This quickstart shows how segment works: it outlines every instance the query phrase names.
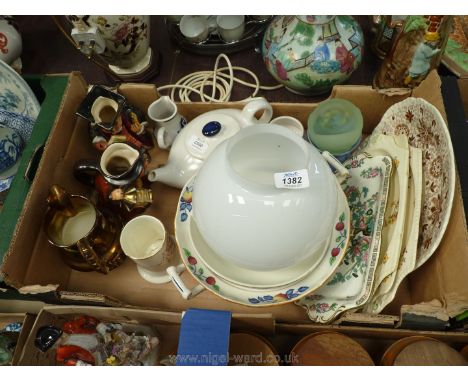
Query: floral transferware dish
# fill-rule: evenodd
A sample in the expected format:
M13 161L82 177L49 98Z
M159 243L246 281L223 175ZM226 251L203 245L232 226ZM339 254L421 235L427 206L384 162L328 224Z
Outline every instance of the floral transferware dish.
M395 278L402 247L405 224L406 212L406 205L408 190L409 166L409 153L408 142L405 136L388 136L382 135L374 135L366 139L360 150L373 155L387 155L392 158L394 166L394 170L391 176L389 190L387 207L385 213L384 225L382 229L382 237L381 250L375 276L373 288L373 295L388 292Z
M422 149L423 171L423 195L416 268L426 262L435 251L440 243L447 227L452 208L455 186L455 160L449 131L441 114L433 105L422 99L411 97L390 107L372 134L407 135L409 145Z
M295 303L306 309L311 320L321 323L326 323L331 321L341 312L362 306L370 298L378 258L380 250L381 235L392 167L391 158L386 156L377 156L371 157L366 154L358 154L344 163L349 170L351 176L342 185L350 206L352 217L352 233L351 242L344 259L326 285L317 290L314 295L308 295Z
M416 264L416 257L418 244L419 226L421 209L422 191L422 150L416 148L410 147L410 180L408 186L408 199L406 207L406 218L403 242L403 247L398 266L395 279L390 287L389 291L383 294L373 296L366 306L364 310L370 313L377 314L381 312L385 306L389 304L394 298L399 286L403 280L409 273L413 271Z
M326 252L327 254L314 270L303 278L295 281L287 286L266 289L256 288L242 288L229 282L211 271L199 254L200 248L200 238L191 227L194 222L192 211L192 197L194 177L186 185L182 191L178 210L175 217L175 234L181 257L190 274L204 287L224 299L247 306L263 306L276 305L296 300L320 287L333 273L342 260L348 244L350 233L350 213L346 197L342 194L338 203L333 232Z

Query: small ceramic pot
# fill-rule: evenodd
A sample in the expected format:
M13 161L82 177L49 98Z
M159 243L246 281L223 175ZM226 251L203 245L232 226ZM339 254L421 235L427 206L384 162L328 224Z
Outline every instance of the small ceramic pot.
M4 60L7 64L11 64L15 60L20 57L22 50L22 38L12 17L8 16L0 16L0 60Z
M279 16L275 18L265 32L262 47L263 58L268 70L278 82L284 84L287 89L293 92L306 95L319 94L329 91L335 85L346 81L361 62L364 43L363 33L358 23L350 16Z
M218 32L221 38L226 42L233 42L238 41L242 38L245 28L245 16L239 15L225 15L221 16L217 16L216 20Z
M14 130L8 127L0 126L0 173L4 172L10 168L15 165L20 158L24 146L23 141L18 133Z

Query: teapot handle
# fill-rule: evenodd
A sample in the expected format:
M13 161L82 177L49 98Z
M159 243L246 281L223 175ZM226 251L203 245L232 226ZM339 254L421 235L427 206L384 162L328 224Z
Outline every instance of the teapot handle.
M349 177L349 172L343 164L337 160L334 156L327 151L322 151L322 155L327 162L337 170L337 172L335 175L340 183L344 181L345 179Z
M270 122L271 118L272 118L273 112L271 105L265 99L260 97L252 100L247 103L244 107L242 111L242 117L251 124L260 123L266 123ZM255 114L263 109L263 113L261 117L257 119L255 116Z
M96 270L103 274L107 274L109 270L102 260L97 254L90 244L88 238L81 238L76 244L84 260Z
M196 296L200 293L205 290L205 287L201 285L198 285L191 289L187 288L183 281L180 279L180 274L186 269L184 264L181 264L176 267L171 266L166 269L166 271L174 285L179 292L183 298L187 300Z

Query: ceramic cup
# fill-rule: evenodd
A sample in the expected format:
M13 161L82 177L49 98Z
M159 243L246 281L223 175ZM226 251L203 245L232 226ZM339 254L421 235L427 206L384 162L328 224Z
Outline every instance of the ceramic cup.
M133 260L137 264L138 272L145 280L156 284L167 283L171 280L166 271L167 268L175 257L175 241L173 237L167 234L166 230L162 222L158 219L152 216L146 215L140 215L127 223L121 232L120 241L121 246L126 256Z
M287 116L280 116L270 121L272 122L269 123L278 125L283 126L289 129L293 132L301 137L303 137L304 133L304 128L301 122L297 119L293 117Z
M148 115L156 124L158 128L155 132L156 139L159 147L163 149L166 149L170 147L179 132L187 123L186 119L178 113L177 106L168 96L162 96L151 104L148 109Z
M239 15L223 15L216 18L218 28L218 32L221 38L226 42L233 42L238 41L242 38L245 28L245 16Z
M195 43L201 43L207 40L209 36L209 24L207 18L203 16L184 15L181 19L179 25L181 32L188 41Z

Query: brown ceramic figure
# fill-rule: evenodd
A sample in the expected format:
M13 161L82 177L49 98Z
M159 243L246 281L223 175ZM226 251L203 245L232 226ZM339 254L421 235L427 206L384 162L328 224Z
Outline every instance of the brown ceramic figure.
M374 79L374 85L378 88L413 88L419 85L420 82L425 79L430 70L438 67L450 32L453 16L408 16L405 20L404 24L400 33L396 38L392 48L382 63Z

